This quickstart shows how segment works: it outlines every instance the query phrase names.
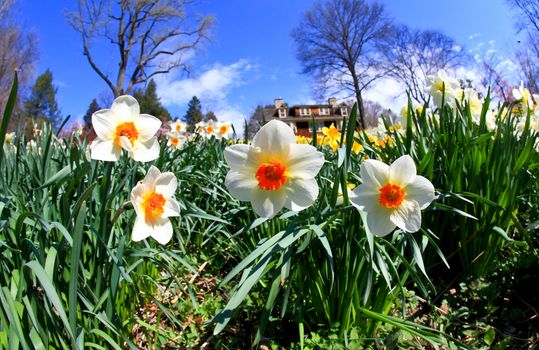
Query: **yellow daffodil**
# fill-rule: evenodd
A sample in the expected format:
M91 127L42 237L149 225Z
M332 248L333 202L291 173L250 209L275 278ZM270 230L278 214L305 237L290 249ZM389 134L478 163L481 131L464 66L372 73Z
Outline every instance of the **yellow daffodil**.
M331 141L340 142L341 134L338 130L334 125L333 122L328 129L328 127L323 127L322 130L323 135Z
M10 132L12 133L6 133L5 136L5 144L12 145L15 137L15 132Z
M284 207L294 211L300 211L310 206L318 198L319 188L315 178L324 163L324 155L311 145L301 144L296 144L296 138L292 129L286 124L277 120L272 120L261 128L254 137L251 145L238 144L227 147L224 152L225 159L230 168L225 180L225 184L232 195L242 201L250 201L255 212L262 217L270 218L275 215Z

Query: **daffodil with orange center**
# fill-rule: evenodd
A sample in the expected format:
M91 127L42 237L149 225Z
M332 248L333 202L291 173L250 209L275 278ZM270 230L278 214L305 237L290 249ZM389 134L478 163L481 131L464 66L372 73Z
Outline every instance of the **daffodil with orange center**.
M172 198L177 188L177 180L174 174L170 172L161 173L156 167L151 166L144 179L137 184L133 189L131 193L131 200L137 215L132 234L132 241L139 241L151 237L155 239L161 244L165 244L169 242L173 234L173 229L169 217L179 216L180 209L178 203Z
M229 139L232 133L232 124L229 122L221 122L217 124L215 133L215 137L218 139Z
M176 120L170 123L171 132L176 133L183 133L187 131L187 128L186 123L178 120Z
M146 114L140 114L140 110L138 102L132 96L124 95L115 99L110 109L99 110L92 115L92 124L97 136L91 145L91 159L110 161L117 161L121 154L122 149L128 151L130 157L137 161L146 162L156 159L159 155L160 150L156 135L161 125L161 121L153 116Z
M212 122L214 121L211 121L207 122L204 128L203 134L206 138L210 138L216 134L216 125Z
M323 153L317 151L315 147L305 144L296 144L296 137L292 129L282 121L272 120L263 126L253 138L251 145L237 144L227 147L224 153L225 159L230 168L225 180L225 184L232 195L242 201L250 201L255 212L262 217L270 218L274 216L284 207L294 211L301 211L313 204L318 196L319 188L315 178L324 163Z
M366 225L372 234L379 236L384 236L390 233L397 227L406 232L417 232L421 226L421 210L427 208L434 199L434 188L431 182L424 177L416 174L416 167L411 157L406 155L399 158L389 166L380 161L369 159L362 162L360 169L360 176L362 183L354 189L350 197L350 201L357 209L366 213Z
M167 146L173 149L177 149L181 147L185 140L185 137L177 133L170 133L168 136Z

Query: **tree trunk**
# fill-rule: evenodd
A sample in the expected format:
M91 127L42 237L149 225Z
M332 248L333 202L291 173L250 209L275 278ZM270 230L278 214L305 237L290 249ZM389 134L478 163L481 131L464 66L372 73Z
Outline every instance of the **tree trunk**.
M357 76L355 71L355 67L351 66L353 67L350 67L350 72L352 76L353 79L354 89L356 97L359 115L359 119L362 129L366 129L365 118L365 113L363 101L361 91L359 87L359 80Z

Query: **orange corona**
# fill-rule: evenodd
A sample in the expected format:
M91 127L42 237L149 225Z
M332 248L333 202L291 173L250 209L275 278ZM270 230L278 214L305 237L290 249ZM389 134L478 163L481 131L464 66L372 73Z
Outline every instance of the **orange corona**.
M260 165L256 172L256 177L259 183L258 184L259 188L266 190L277 190L286 183L287 179L286 172L286 167L281 163L277 161L273 161L268 163L264 163Z
M387 208L396 208L401 205L404 199L406 194L401 186L389 183L379 189L380 192L379 203Z
M128 138L132 145L133 145L135 140L139 137L139 133L134 123L135 122L125 122L120 124L116 127L115 134L115 140L116 144L120 146L120 137L124 136Z
M145 215L145 219L150 222L154 221L161 216L164 212L164 206L166 202L165 198L160 193L152 192L144 196L142 207L143 207Z
M228 132L228 126L224 125L222 125L219 130L220 134L224 135L225 134Z

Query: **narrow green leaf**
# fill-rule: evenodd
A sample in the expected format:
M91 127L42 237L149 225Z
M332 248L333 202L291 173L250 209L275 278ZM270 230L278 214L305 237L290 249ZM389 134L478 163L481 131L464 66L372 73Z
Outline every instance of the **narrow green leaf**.
M49 278L42 266L36 260L32 260L25 265L30 268L35 275L39 281L47 297L47 300L53 305L61 320L64 325L66 331L74 342L75 339L70 327L69 322L60 298L57 293L52 282Z

